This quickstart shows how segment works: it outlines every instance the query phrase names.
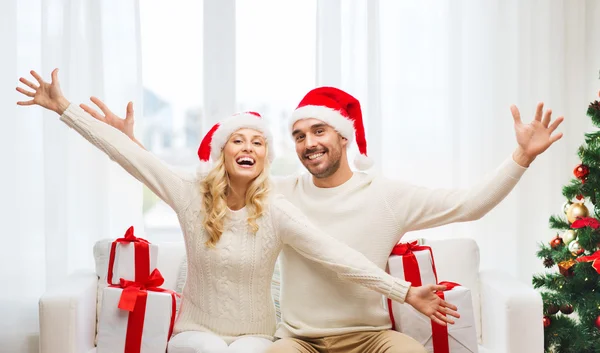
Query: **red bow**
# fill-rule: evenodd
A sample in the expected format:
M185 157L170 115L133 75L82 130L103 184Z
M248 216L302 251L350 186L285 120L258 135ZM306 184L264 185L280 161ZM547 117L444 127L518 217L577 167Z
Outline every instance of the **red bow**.
M123 310L133 311L139 294L144 293L148 290L150 291L163 292L164 290L159 287L164 283L164 279L158 269L154 269L148 278L143 282L130 281L122 278L120 280L120 285L112 286L123 288L123 291L120 298L118 307Z
M594 254L587 256L580 257L575 260L578 262L592 262L592 266L600 275L600 250L599 250L594 253Z
M115 240L116 242L121 243L138 242L150 244L147 240L140 238L139 238L134 235L134 227L130 226L127 230L123 238L119 238Z
M570 227L576 229L583 228L587 226L588 226L593 229L597 229L600 228L600 223L597 219L590 217L587 217L576 220Z
M415 251L424 250L429 250L430 248L426 246L424 246L418 245L418 241L416 239L415 241L408 243L400 243L396 244L392 250L391 254L394 255L402 256L411 253Z

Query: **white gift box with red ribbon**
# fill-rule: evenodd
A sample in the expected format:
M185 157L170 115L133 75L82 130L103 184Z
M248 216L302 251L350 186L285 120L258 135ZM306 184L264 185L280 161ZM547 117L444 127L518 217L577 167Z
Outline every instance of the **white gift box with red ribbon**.
M415 339L423 345L431 353L478 353L477 336L471 295L471 291L467 288L451 282L441 282L440 285L446 285L447 291L442 291L437 293L441 298L452 304L456 305L460 318L451 317L456 323L445 326L439 325L407 304L394 303L392 310L394 319L403 328L402 332Z
M158 252L158 246L150 243L146 240L135 236L133 225L126 232L123 238L119 238L112 242L110 252L107 277L108 284L113 285L118 285L121 278L130 281L134 281L143 282L156 267Z
M415 241L410 243L399 243L393 249L388 262L388 270L391 275L409 282L416 287L418 286L437 283L437 275L433 256L431 248L427 246L419 245ZM387 303L393 328L397 331L404 332L401 321L394 320L394 316L391 311L393 307L402 304L394 303L388 298Z
M119 285L113 285L104 289L102 307L99 319L97 353L165 353L168 342L172 334L176 312L176 293L159 287L164 281L158 270L154 270L144 283L122 280Z

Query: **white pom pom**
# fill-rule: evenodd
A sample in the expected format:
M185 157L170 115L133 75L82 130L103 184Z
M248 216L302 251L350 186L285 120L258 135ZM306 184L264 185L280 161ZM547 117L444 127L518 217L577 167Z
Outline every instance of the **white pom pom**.
M196 172L198 176L206 175L212 168L213 167L212 162L208 161L200 161L200 162L196 169Z
M374 161L365 155L359 154L355 157L354 162L355 166L360 170L366 170L372 167L374 163Z

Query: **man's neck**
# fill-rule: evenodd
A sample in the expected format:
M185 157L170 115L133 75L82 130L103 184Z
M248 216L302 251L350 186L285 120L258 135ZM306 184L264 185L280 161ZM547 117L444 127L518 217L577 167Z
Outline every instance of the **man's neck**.
M318 178L313 175L313 182L316 187L323 188L330 188L339 186L343 184L352 178L353 174L352 170L349 168L340 168L333 174L327 177L323 178Z

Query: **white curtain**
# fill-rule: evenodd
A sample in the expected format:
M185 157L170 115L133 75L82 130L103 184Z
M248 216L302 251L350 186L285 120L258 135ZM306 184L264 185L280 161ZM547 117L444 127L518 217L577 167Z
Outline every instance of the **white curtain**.
M138 6L137 1L31 0L5 0L0 2L0 41L3 51L0 61L0 106L4 109L0 133L1 188L0 219L2 242L0 249L0 334L0 352L38 352L38 299L47 288L58 284L74 271L93 268L92 247L98 239L122 235L129 225L141 226L141 189L138 183L124 173L92 146L61 122L56 114L42 111L40 107L17 107L15 102L23 98L15 90L19 76L29 76L29 70L34 69L47 79L52 69L58 67L63 90L68 99L77 104L88 101L90 95L96 95L123 114L127 99L134 99L141 109L141 93Z
M542 271L541 261L534 256L540 242L548 242L554 234L548 228L548 216L560 213L564 200L560 191L572 176L572 170L578 162L576 150L583 141L583 133L593 127L585 115L588 103L597 98L600 51L597 41L600 35L600 5L597 1L492 0L482 1L456 0L422 1L320 0L318 4L318 84L336 85L354 94L361 100L366 120L370 155L378 161L378 171L388 176L431 187L465 188L480 180L510 156L516 145L509 106L514 103L520 108L524 120L529 122L538 101L544 101L557 117L563 114L566 118L559 130L565 134L564 138L536 160L509 197L480 221L409 234L408 237L473 237L480 246L482 268L501 268L530 284L532 273Z

